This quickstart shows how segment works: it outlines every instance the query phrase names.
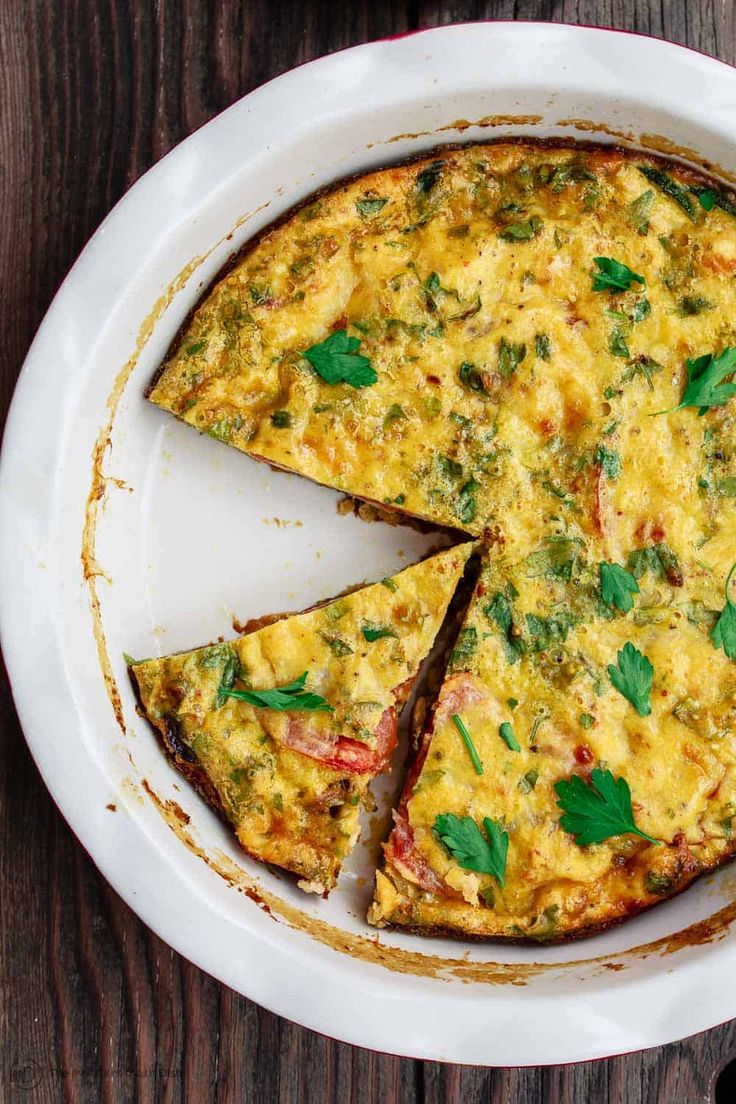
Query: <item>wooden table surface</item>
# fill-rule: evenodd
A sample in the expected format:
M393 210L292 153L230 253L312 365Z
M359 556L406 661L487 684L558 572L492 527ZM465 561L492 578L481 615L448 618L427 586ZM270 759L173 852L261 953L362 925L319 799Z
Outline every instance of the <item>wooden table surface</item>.
M658 1050L578 1066L490 1070L397 1059L333 1042L260 1009L190 965L146 929L103 880L52 804L26 748L5 681L0 721L0 1102L244 1102L476 1102L670 1104L736 1101L736 1080L729 1071L714 1089L714 1075L736 1052L736 1022ZM156 0L1 0L0 9L0 275L5 311L0 336L0 408L3 420L24 355L57 287L92 232L126 189L171 147L242 95L291 66L339 48L404 30L479 18L549 19L637 30L684 43L736 63L735 0L457 0L374 0L367 2L300 0Z

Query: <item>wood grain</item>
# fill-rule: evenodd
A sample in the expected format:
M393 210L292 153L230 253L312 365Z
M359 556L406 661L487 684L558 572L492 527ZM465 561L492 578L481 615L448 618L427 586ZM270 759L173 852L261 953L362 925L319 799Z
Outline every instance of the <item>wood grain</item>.
M144 927L102 879L51 803L25 746L5 682L0 714L0 1102L108 1102L266 1102L335 1104L358 1100L435 1104L520 1102L646 1104L702 1104L713 1099L713 1074L736 1053L736 1022L666 1048L598 1063L523 1070L455 1067L401 1060L336 1043L275 1017L225 988L182 959ZM244 93L295 64L345 46L410 29L479 18L544 19L620 27L657 35L736 61L734 0L453 0L348 2L159 0L155 5L134 0L6 0L0 6L0 274L5 306L0 338L0 410L4 418L25 352L54 292L86 240L124 191L176 143ZM736 1083L718 1097L736 1101Z

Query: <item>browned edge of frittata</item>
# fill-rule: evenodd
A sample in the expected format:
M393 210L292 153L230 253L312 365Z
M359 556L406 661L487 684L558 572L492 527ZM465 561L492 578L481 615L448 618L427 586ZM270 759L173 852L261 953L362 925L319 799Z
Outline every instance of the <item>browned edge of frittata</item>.
M700 867L687 874L671 891L632 903L634 907L628 908L625 913L574 929L545 937L514 935L489 935L465 932L440 924L406 924L382 920L378 927L382 930L391 930L424 936L434 936L476 943L490 943L528 946L535 945L554 945L573 942L591 937L618 926L634 917L642 914L664 902L677 897L700 878L714 871L736 857L736 839L717 862ZM401 875L394 876L393 871L389 874L385 865L382 871L396 887L403 880Z
M639 160L677 173L685 181L694 185L715 185L736 203L736 189L702 168L698 169L661 154L612 143L597 142L569 137L543 138L530 135L514 135L480 140L439 144L407 157L389 159L375 167L346 175L320 187L304 197L250 237L230 255L204 288L178 328L151 380L144 393L148 399L173 356L177 353L196 312L218 284L266 237L284 225L295 215L324 197L363 178L371 177L391 169L407 167L440 158L441 154L454 152L473 147L508 145L527 146L544 150L572 149L590 153L601 152L620 156L629 161Z

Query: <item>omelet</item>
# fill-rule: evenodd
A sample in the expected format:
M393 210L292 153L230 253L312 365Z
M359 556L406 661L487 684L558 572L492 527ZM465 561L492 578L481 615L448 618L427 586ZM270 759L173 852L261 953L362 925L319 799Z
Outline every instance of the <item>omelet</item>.
M649 545L628 557L626 612L603 599L610 596L595 550L560 533L558 542L521 560L487 559L454 650L430 726L406 784L377 884L370 921L419 931L448 930L465 936L545 940L584 934L623 919L683 889L697 875L733 854L736 807L736 665L711 639L724 599L721 577L704 566L680 567L661 546ZM592 829L604 838L585 842ZM624 591L613 591L626 608Z
M482 575L395 820L370 915L372 923L495 938L559 939L602 928L676 892L731 854L736 691L736 602L729 582L736 557L736 196L680 165L618 148L508 142L437 150L420 160L361 176L319 194L247 246L191 314L150 388L149 399L189 424L252 456L391 511L482 540Z
M130 663L130 671L143 713L155 729L168 756L234 830L242 847L252 856L298 874L301 888L326 895L336 882L341 865L359 837L359 807L370 781L388 766L397 742L397 716L440 627L473 546L467 543L438 554L395 575L305 613L278 619L234 640L170 656Z

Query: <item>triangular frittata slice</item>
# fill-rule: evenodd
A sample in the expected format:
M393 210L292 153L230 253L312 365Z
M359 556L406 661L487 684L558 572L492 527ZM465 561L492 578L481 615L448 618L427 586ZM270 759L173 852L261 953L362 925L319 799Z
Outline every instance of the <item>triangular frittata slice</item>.
M373 776L386 769L397 740L397 715L441 625L473 545L467 544L442 552L379 583L358 590L311 611L277 620L234 640L167 657L132 663L130 669L144 714L157 731L171 760L197 787L208 802L232 825L243 848L252 856L298 874L302 888L326 893L334 886L342 863L359 836L359 802Z
M736 849L736 605L726 603L727 541L683 558L664 543L635 548L617 570L590 559L584 543L559 536L559 543L516 563L486 561L419 756L411 769L388 844L369 918L373 923L421 931L444 930L468 937L549 940L584 934L617 922L683 889L698 874L722 862Z

